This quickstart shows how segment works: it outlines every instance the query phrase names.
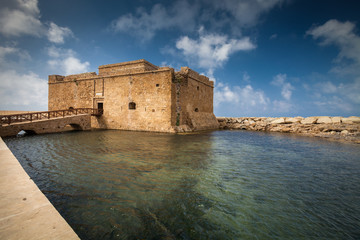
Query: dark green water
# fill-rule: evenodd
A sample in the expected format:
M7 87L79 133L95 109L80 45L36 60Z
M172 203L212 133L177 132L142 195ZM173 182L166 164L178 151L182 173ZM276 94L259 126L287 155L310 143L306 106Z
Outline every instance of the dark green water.
M187 135L180 135L116 131L95 131L91 132L76 132L3 139L38 186L82 239L360 239L360 146L317 139L278 134L238 131L218 131Z

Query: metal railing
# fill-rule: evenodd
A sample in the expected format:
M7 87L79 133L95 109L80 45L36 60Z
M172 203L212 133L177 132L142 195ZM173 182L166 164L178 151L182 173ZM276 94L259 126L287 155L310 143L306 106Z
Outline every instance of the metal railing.
M49 111L35 112L19 114L5 115L0 115L0 124L9 124L9 125L13 123L33 121L49 119L75 115L84 114L90 114L94 116L99 116L103 114L103 109L87 108L76 108L74 109L59 110Z

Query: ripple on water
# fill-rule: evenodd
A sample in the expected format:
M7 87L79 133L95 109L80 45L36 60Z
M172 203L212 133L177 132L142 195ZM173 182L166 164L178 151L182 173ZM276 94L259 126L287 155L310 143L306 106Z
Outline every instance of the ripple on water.
M82 239L268 239L360 239L360 150L358 145L329 142L323 140L286 135L236 131L221 131L190 135L179 135L137 132L107 131L91 131L4 139L7 144L27 172Z

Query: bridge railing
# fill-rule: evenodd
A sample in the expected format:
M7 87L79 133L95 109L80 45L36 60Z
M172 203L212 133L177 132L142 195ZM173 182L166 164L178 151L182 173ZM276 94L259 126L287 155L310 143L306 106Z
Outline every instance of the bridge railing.
M9 124L15 123L41 120L48 119L70 116L82 114L90 114L94 116L99 116L103 114L103 109L87 108L77 108L73 109L59 110L49 111L35 112L19 114L4 115L0 115L0 125L7 124L11 125Z

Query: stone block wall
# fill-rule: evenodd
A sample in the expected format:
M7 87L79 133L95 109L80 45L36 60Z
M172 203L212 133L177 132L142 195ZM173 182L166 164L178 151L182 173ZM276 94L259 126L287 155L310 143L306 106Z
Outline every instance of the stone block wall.
M144 60L138 60L129 62L99 66L99 75L95 73L88 73L65 76L53 75L49 76L49 110L56 110L72 108L96 108L102 104L105 113L100 117L92 117L92 127L97 128L168 132L201 130L218 128L218 123L213 113L213 83L205 76L201 75L187 67L181 69L180 73L175 73L173 68L165 67L160 68Z

